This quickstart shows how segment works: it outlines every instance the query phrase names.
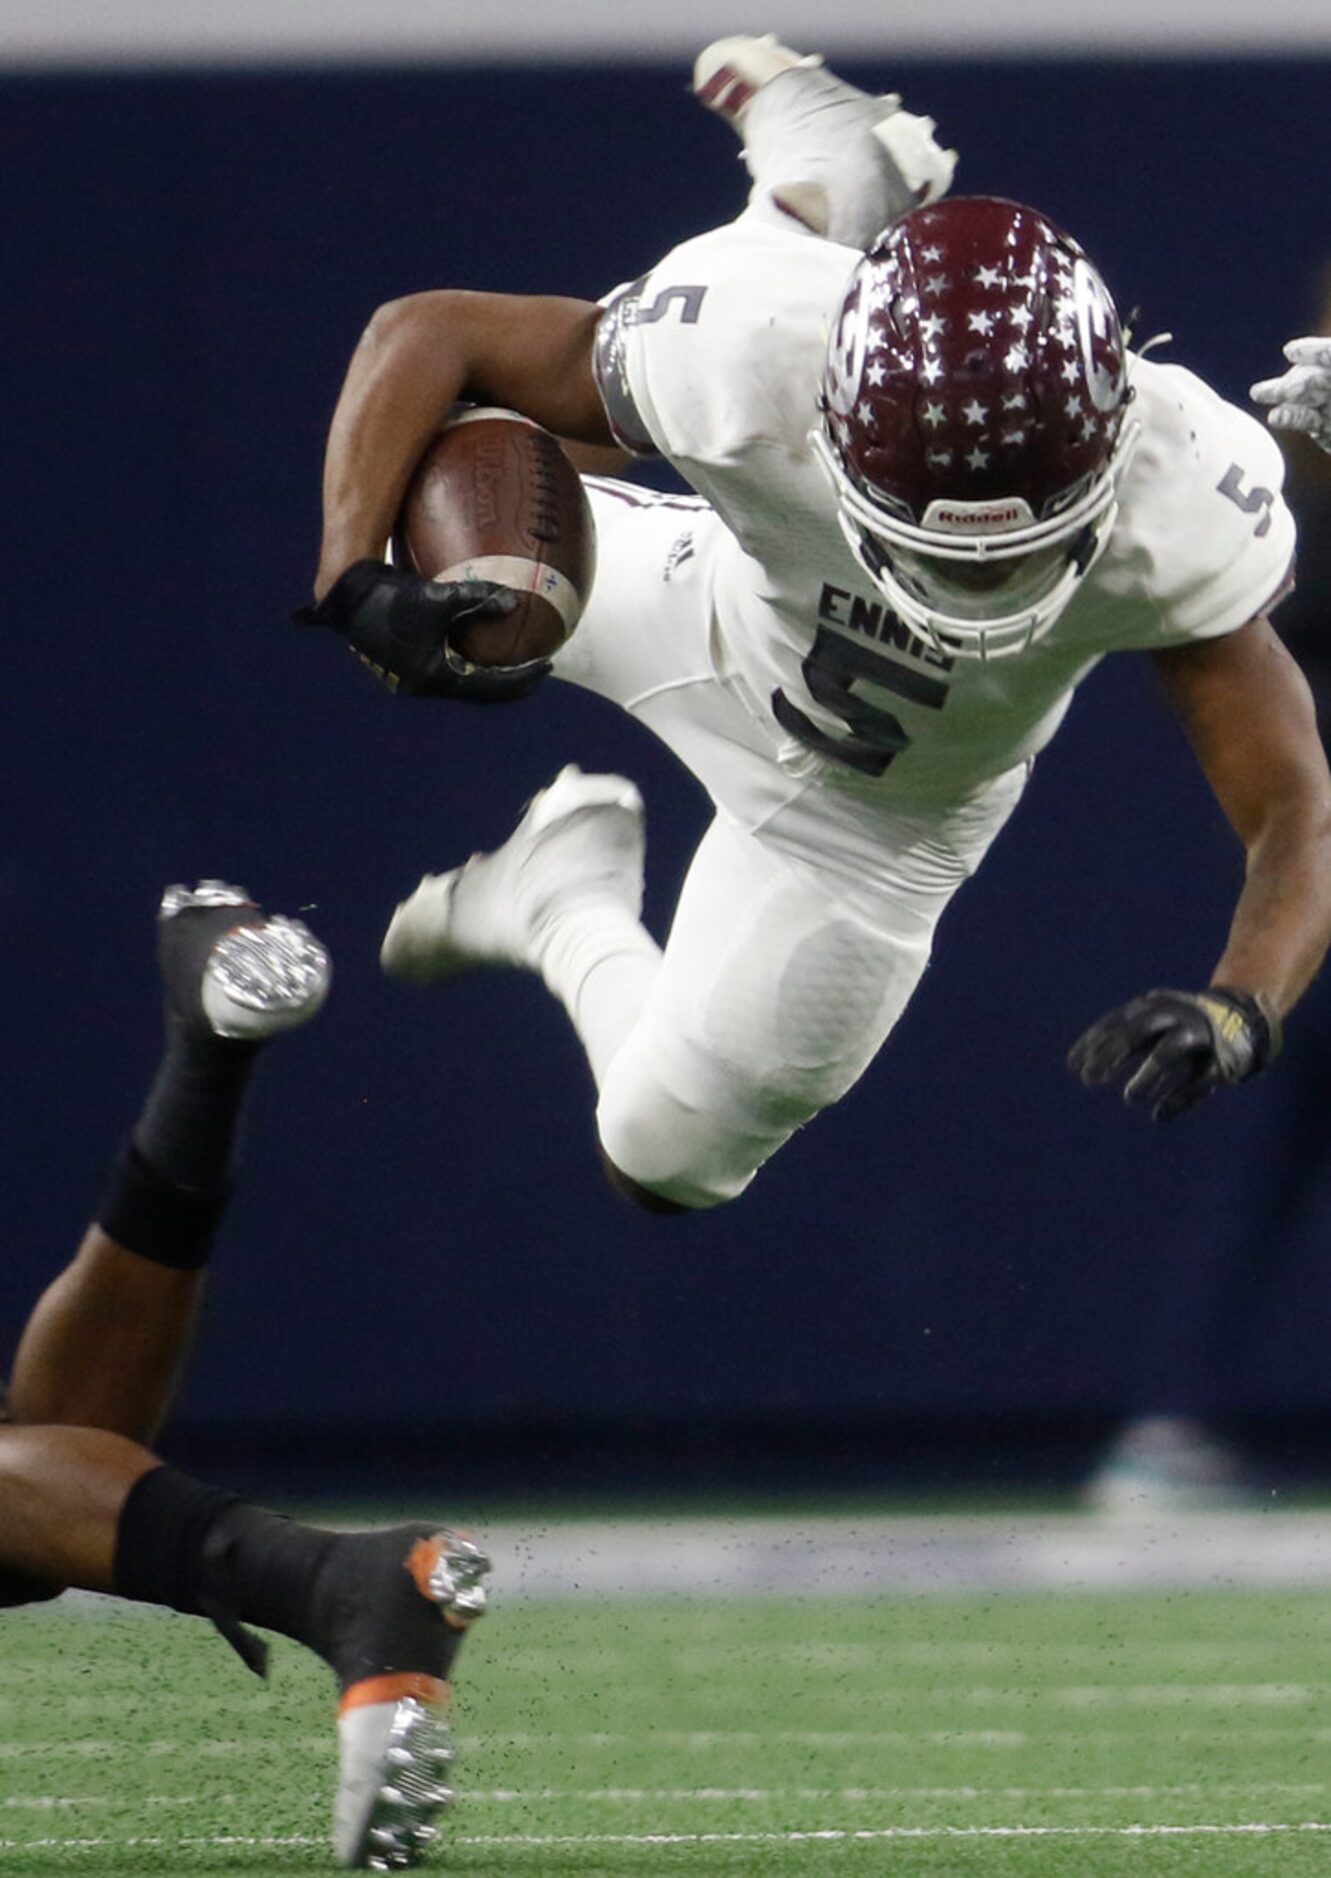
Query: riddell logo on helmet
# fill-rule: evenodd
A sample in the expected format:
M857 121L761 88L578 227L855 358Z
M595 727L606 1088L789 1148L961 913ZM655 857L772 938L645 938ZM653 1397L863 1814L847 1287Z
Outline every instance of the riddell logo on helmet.
M940 528L950 528L965 532L1006 529L1020 526L1030 519L1028 506L1020 500L998 503L979 503L954 506L938 503L931 504L928 523Z

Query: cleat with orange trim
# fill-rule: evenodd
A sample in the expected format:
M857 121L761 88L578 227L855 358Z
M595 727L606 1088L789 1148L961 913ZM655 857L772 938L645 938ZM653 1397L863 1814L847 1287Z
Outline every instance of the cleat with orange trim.
M413 1525L379 1533L340 1535L319 1598L331 1621L331 1633L320 1648L338 1670L343 1689L338 1713L339 1785L334 1814L334 1854L340 1867L390 1872L411 1869L438 1836L436 1821L455 1799L448 1773L455 1757L449 1730L449 1672L465 1629L486 1611L488 1560L470 1540L456 1532Z

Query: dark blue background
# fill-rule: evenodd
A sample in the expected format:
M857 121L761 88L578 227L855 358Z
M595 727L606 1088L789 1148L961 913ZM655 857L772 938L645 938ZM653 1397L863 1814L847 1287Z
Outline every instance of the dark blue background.
M335 646L285 623L313 570L322 439L348 353L378 301L431 284L598 295L682 236L737 212L745 181L730 133L688 99L682 70L439 70L29 79L0 81L0 235L7 273L3 473L6 748L0 959L6 1057L2 1162L8 1211L0 1319L11 1330L78 1234L157 1053L151 917L161 883L215 872L309 918L334 949L338 980L324 1020L269 1058L183 1422L187 1451L341 1458L350 1481L392 1454L576 1471L584 1481L630 1479L674 1453L675 1480L854 1450L884 1476L910 1440L938 1452L1096 1427L1141 1404L1316 1418L1331 1408L1324 1333L1331 1297L1321 1218L1271 1241L1260 1208L1297 1171L1278 1078L1166 1134L1070 1082L1061 1058L1084 1022L1148 983L1201 981L1222 943L1240 858L1145 670L1126 660L1095 675L985 872L945 921L935 965L897 1037L857 1091L781 1154L738 1205L683 1222L641 1219L602 1189L592 1140L590 1080L560 1012L534 981L492 976L424 995L381 982L374 957L385 916L416 878L504 835L520 802L565 760L628 770L649 800L649 918L660 934L704 805L670 759L602 705L557 687L506 713L472 713L392 700ZM1331 146L1328 63L842 66L932 115L964 155L958 186L1034 200L1089 246L1141 337L1169 328L1174 351L1237 400L1309 319ZM1327 1049L1313 1010L1288 1047L1296 1070ZM1216 1270L1241 1274L1236 1338Z

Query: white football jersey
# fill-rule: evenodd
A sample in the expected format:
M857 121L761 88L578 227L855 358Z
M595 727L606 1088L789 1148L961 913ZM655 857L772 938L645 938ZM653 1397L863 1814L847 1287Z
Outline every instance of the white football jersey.
M640 280L608 296L598 341L598 375L610 422L629 449L664 456L722 517L732 538L716 559L713 599L719 659L796 735L827 751L829 739L876 751L864 784L897 799L954 799L983 787L1039 750L1054 733L1080 680L1108 650L1164 648L1233 631L1262 610L1280 590L1293 558L1295 525L1280 495L1284 459L1267 431L1184 369L1133 357L1130 371L1141 435L1121 486L1119 517L1109 544L1047 636L1018 655L987 663L943 656L900 623L851 554L840 529L833 492L809 447L830 329L859 252L748 219L684 242Z

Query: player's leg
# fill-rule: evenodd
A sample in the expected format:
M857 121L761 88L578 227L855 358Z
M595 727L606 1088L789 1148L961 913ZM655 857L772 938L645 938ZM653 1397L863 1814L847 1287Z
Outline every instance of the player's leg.
M148 1441L155 1435L173 1398L190 1348L205 1278L205 1266L174 1269L117 1244L97 1224L89 1227L71 1263L46 1287L30 1314L15 1361L16 1386L11 1386L12 1418L26 1424L78 1424Z
M265 1038L314 1014L327 990L328 957L303 926L267 919L241 890L211 881L194 890L168 889L158 918L158 954L165 1004L166 1046L142 1113L118 1159L99 1214L70 1263L41 1294L22 1334L0 1419L0 1605L55 1594L66 1581L94 1588L104 1583L120 1500L153 1458L132 1443L155 1434L172 1399L191 1340L208 1255L229 1187L234 1141L250 1076ZM37 1424L78 1425L79 1436ZM63 1459L46 1464L54 1444Z
M660 948L641 922L644 849L643 806L635 785L620 775L586 775L571 765L535 797L504 846L439 875L427 875L393 915L380 956L388 974L425 985L480 965L509 965L537 971L570 1013L597 1082L636 1021L660 965ZM708 653L708 563L717 521L705 504L693 497L665 497L627 485L592 480L588 485L597 524L598 570L593 598L576 631L554 661L557 675L617 702L631 712L660 692L706 697L715 681Z
M635 787L621 776L586 776L571 766L534 799L506 844L442 875L428 875L394 913L380 956L388 974L425 985L480 965L518 966L538 972L565 1007L582 1042L597 1086L638 1021L660 969L661 949L640 922L644 840L641 800ZM804 785L772 763L774 726L716 668L711 603L713 559L726 538L716 514L697 497L659 494L630 485L589 478L587 485L596 521L598 562L594 593L576 631L555 659L555 675L616 703L657 733L715 796L718 768L758 819L776 814ZM645 1191L612 1165L612 1178L638 1202L665 1211L674 1203Z
M913 993L928 961L934 921L909 901L872 923L842 899L814 872L792 867L785 856L720 816L700 843L681 892L662 966L637 1023L609 1067L601 1085L596 1124L604 1152L623 1177L674 1204L703 1209L736 1197L795 1131L846 1093L872 1060Z
M609 996L617 924L631 945L639 874L631 869L632 892L615 896L611 867L617 819L626 847L638 820L612 798L623 778L587 778L570 769L538 797L507 844L452 874L427 881L398 912L385 942L385 963L402 975L439 977L478 962L526 964L561 998L585 1046L598 1087L598 1134L614 1183L641 1204L701 1209L736 1196L795 1130L846 1092L875 1055L920 980L941 908L970 869L943 849L935 877L913 880L912 868L931 831L913 818L877 818L864 843L898 880L879 894L837 879L818 843L835 841L835 820L810 830L801 853L718 815L690 864L664 953L642 957L629 996Z
M8 1389L8 1416L20 1423L77 1423L149 1440L165 1416L189 1347L206 1263L229 1194L235 1143L250 1079L266 1039L309 1018L324 1000L329 976L327 953L300 922L266 917L241 889L209 881L194 889L169 888L158 918L158 956L165 1000L165 1051L141 1113L115 1165L103 1202L74 1259L41 1296L21 1338Z
M953 810L912 813L872 811L826 787L811 791L757 832L721 813L700 844L683 886L660 969L634 1026L603 1076L596 1119L603 1150L624 1177L667 1201L697 1209L738 1196L765 1162L803 1125L842 1098L872 1062L905 1009L927 965L938 921L958 888L972 873L1018 800L1025 774L1013 773L983 797Z
M31 1427L0 1424L0 1605L27 1601L16 1596L12 1579L20 1577L41 1597L54 1596L68 1586L103 1592L112 1591L115 1538L121 1510L133 1484L159 1462L146 1449L118 1434L82 1427Z
M427 876L395 912L380 955L389 974L419 983L436 983L480 964L523 966L538 972L571 1017L597 1086L638 1019L660 968L660 949L641 922L644 841L641 797L628 779L613 775L586 775L570 764L530 802L513 835L499 848L441 876ZM605 1170L612 1184L644 1209L664 1213L679 1210L675 1202L641 1187L606 1157Z
M661 950L640 923L643 847L641 802L631 783L619 776L585 776L571 766L535 798L506 844L447 873L426 877L392 917L381 956L389 974L425 984L480 965L516 965L538 972L568 1011L600 1090L639 1024L661 972ZM713 796L757 825L778 818L807 789L808 753L788 773L777 759L781 735L733 676L718 672L711 628L712 560L724 537L714 513L695 497L661 497L628 485L589 483L597 525L599 569L592 601L572 638L556 659L556 674L615 702L663 738ZM708 1175L691 1187L682 1165L690 1153L676 1142L677 1180L645 1180L613 1150L607 1161L614 1182L638 1202L662 1211L724 1198ZM706 868L694 863L692 896L701 906ZM612 1110L632 1126L631 1103L617 1096ZM617 1090L637 1086L616 1069ZM697 1117L700 1152L709 1119ZM749 1174L762 1156L756 1148L747 1157ZM679 915L669 946L678 952Z
M119 1514L111 1588L119 1595L210 1618L253 1668L264 1670L267 1651L244 1627L254 1625L294 1640L325 1659L337 1680L340 1772L334 1819L334 1851L340 1865L402 1870L437 1836L433 1821L450 1803L449 1679L464 1630L485 1610L488 1561L466 1537L448 1528L418 1521L377 1532L337 1533L281 1517L163 1465L144 1474L132 1487Z
M869 96L826 69L820 55L798 55L768 37L731 36L708 45L695 62L693 89L701 102L727 120L741 137L744 160L754 183L745 215L799 226L848 246L865 249L883 226L947 191L956 163L956 152L942 150L934 140L934 120L902 110L899 95Z
M327 956L302 926L262 915L241 891L210 883L192 893L173 888L163 903L159 953L166 996L167 1047L147 1103L116 1166L102 1212L71 1265L44 1294L22 1340L9 1405L15 1420L49 1425L0 1425L0 1605L25 1602L73 1585L210 1617L253 1667L262 1666L263 1648L240 1627L251 1623L294 1638L326 1659L339 1682L341 1768L333 1837L340 1864L403 1868L433 1836L432 1820L448 1802L447 1681L463 1628L484 1608L485 1560L469 1542L447 1529L415 1524L376 1534L337 1535L279 1517L179 1473L117 1429L148 1430L162 1418L188 1345L203 1268L229 1190L235 1137L257 1052L267 1037L310 1016L325 996Z
M299 1642L329 1663L339 1686L340 1777L334 1823L334 1852L342 1865L400 1869L435 1837L434 1819L450 1802L449 1677L463 1631L484 1610L487 1561L467 1538L423 1522L365 1534L336 1534L273 1514L183 1474L120 1435L95 1428L0 1426L0 1603L44 1598L69 1585L211 1618L252 1669L265 1671L267 1648L243 1627L253 1624Z

